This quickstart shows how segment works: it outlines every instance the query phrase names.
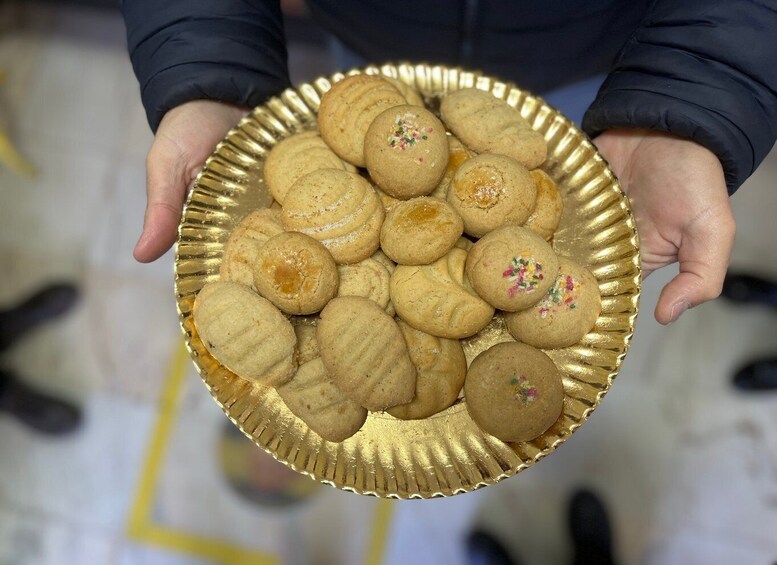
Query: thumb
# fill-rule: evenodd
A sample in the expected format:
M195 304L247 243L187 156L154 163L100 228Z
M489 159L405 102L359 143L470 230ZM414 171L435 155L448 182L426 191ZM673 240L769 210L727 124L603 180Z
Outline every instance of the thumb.
M183 205L187 188L192 179L188 173L191 169L186 156L176 144L164 137L156 136L146 160L147 180L147 202L142 233L135 247L133 255L137 261L144 263L152 262L162 256L175 242Z
M720 295L733 245L735 233L735 222L727 201L718 210L710 209L708 213L696 219L683 233L678 255L681 272L665 286L659 298L655 313L656 320L663 324L668 324L675 321L688 309L714 299Z

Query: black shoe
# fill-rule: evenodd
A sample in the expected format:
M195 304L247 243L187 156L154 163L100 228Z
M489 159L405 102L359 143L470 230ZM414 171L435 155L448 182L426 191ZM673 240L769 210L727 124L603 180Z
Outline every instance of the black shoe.
M6 412L35 431L49 435L63 435L72 432L78 428L82 420L81 409L69 403L38 391L22 382L14 374L4 371L0 371L0 412Z
M574 557L573 564L578 565L611 565L615 562L612 553L612 533L605 507L599 498L590 491L582 489L575 492L571 499L568 512L568 525L574 547Z
M59 283L47 286L40 290L20 304L5 311L0 311L0 351L5 350L28 331L38 325L44 322L61 315L71 309L78 300L78 290L73 284Z
M777 357L774 358L764 359L752 362L739 369L735 374L732 381L734 387L740 390L750 392L777 391Z
M736 274L728 273L725 278L722 290L722 296L736 303L758 303L777 308L777 283L751 275L743 274Z
M519 565L520 562L512 558L500 541L489 533L479 530L475 530L469 534L466 540L466 545L467 561L468 565Z

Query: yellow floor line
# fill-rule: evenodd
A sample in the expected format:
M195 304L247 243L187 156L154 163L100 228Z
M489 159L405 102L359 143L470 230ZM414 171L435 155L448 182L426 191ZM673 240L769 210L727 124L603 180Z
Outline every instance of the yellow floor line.
M377 565L384 562L385 557L385 548L388 536L390 525L394 510L394 501L385 499L382 499L377 503L372 534L365 559L365 565Z
M179 344L174 353L167 376L158 418L148 450L136 495L130 511L127 533L128 537L135 541L179 552L186 553L216 562L232 565L272 565L279 563L278 559L265 553L247 550L241 547L221 540L196 536L154 524L152 517L154 498L158 479L179 406L189 360L189 356L183 344Z
M158 416L128 520L127 536L134 541L170 550L193 555L199 558L230 565L275 565L281 561L277 558L264 553L249 550L222 540L197 536L153 523L153 508L156 488L177 415L190 359L182 343L177 346L168 370ZM394 509L393 501L382 499L376 506L374 522L365 557L366 565L376 565L383 562L387 540Z

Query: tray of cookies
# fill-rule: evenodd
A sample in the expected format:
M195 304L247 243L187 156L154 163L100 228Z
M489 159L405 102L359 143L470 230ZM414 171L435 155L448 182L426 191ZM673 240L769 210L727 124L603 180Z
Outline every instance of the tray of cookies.
M339 488L363 494L397 498L425 498L469 492L518 473L554 450L582 425L609 390L627 352L637 314L641 280L638 236L629 204L610 169L586 135L542 99L511 84L470 70L421 64L386 64L334 74L286 91L254 110L219 144L197 178L185 206L176 249L175 283L179 314L189 352L208 390L230 419L259 446L293 469Z

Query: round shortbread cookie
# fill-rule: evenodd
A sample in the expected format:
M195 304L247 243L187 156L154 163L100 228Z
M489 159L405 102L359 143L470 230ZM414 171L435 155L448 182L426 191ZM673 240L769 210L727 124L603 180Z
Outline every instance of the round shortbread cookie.
M321 312L317 332L320 354L326 368L335 384L348 396L369 410L378 411L411 401L415 392L416 372L409 355L407 346L400 330L393 318L374 302L363 297L339 297L332 300Z
M394 309L390 299L390 271L384 264L373 256L354 264L348 265L338 265L340 280L337 296L357 296L367 298L373 301L386 311L390 316L394 316Z
M517 110L488 92L474 88L453 91L441 99L440 112L443 120L448 127L465 145L479 153L489 152L509 156L530 169L538 168L547 158L547 144L541 134L533 130Z
M477 154L465 147L454 135L448 135L449 151L449 157L445 172L437 186L429 195L446 201L451 180L455 174L464 162Z
M431 265L417 266L398 266L391 278L391 300L400 318L415 328L439 337L458 339L473 335L485 327L494 316L494 308L476 294L465 277L464 270L467 252L455 246L445 255Z
M226 244L220 266L220 280L239 283L253 288L253 269L258 252L270 237L283 232L283 227L280 222L280 210L263 209L252 212L240 221L232 232Z
M366 420L367 410L349 398L333 384L321 358L316 358L299 367L293 378L288 382L277 388L277 392L286 405L293 413L307 424L309 428L327 441L341 442L355 434L362 426Z
M337 169L355 172L353 165L342 160L330 149L316 131L305 131L291 136L282 140L272 148L265 161L264 168L264 177L268 188L274 199L282 205L289 189L298 179L310 172L321 169Z
M328 250L318 241L304 234L296 232L284 232L269 239L259 251L254 268L254 285L258 292L284 312L296 315L312 314L321 310L337 293L339 277L336 264Z
M449 149L447 136L443 124L428 110L408 105L401 105L385 110L374 119L367 132L364 143L364 154L366 165L371 177L378 186L389 195L401 199L405 199L428 194L435 188L444 174L447 166Z
M281 216L282 224L286 230L300 232L319 240L329 251L338 264L356 263L372 255L379 247L380 231L385 215L384 210L377 195L370 184L358 174L330 169L311 172L297 181L287 194Z
M548 291L541 300L529 309L505 315L505 320L509 331L516 339L533 346L545 349L552 349L570 346L582 339L594 326L601 311L601 298L596 278L584 267L564 257L559 257L559 274Z
M387 412L397 418L409 420L425 418L448 408L455 402L463 385L467 370L467 363L460 341L436 337L413 328L400 320L398 323L407 344L411 360L417 369L417 379L415 396L410 403L391 408Z
M556 184L544 171L537 169L530 172L537 188L536 207L524 224L525 227L533 231L548 241L551 240L559 224L563 211L563 201Z
M423 265L432 263L447 253L462 235L464 225L461 218L449 203L438 199L427 197L419 197L399 203L388 212L381 230L381 248L386 255L399 264L408 265Z
M448 193L448 200L463 219L465 232L474 237L481 237L487 233L503 225L521 225L527 220L535 206L537 189L534 181L528 170L515 160L501 155L483 154L472 158L463 163L453 177Z
M504 226L489 233L474 244L468 255L466 263L466 272L468 280L479 296L496 308L509 312L513 312L527 308L538 302L553 283L559 271L559 261L554 251L546 241L530 230L516 226Z
M296 354L296 336L291 324L273 304L242 284L231 282L213 282L205 285L195 299L193 314L195 326L204 345L217 361L240 377L265 385L277 386L290 379L297 367Z
M478 355L472 362L467 373L464 389L465 402L469 413L478 426L488 433L506 442L519 442L530 441L543 433L556 422L563 409L564 391L561 376L552 360L543 352L528 345L508 342L495 345Z
M327 144L338 156L354 165L364 167L364 141L368 128L377 115L391 107L406 104L406 99L392 83L379 76L363 74L346 76L334 84L322 97L317 120L321 136Z

